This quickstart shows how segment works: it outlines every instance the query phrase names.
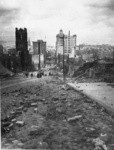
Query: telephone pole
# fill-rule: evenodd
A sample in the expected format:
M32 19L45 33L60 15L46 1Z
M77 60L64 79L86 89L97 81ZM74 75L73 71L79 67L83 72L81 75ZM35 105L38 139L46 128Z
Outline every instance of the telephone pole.
M63 36L63 80L65 84L65 72L64 59L64 33Z

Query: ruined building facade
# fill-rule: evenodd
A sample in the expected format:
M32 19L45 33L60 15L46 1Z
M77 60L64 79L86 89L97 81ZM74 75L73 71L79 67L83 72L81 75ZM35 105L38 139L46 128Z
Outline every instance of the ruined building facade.
M29 56L28 49L27 34L27 30L25 27L24 29L20 28L21 29L16 28L15 32L16 40L16 50L19 56L20 56L21 66L22 70L27 70L28 60L28 54Z
M40 62L41 66L45 66L46 62L46 42L42 40L36 40L38 41L33 41L33 48L32 61L34 64L36 71L38 69L39 59L39 54L40 56Z

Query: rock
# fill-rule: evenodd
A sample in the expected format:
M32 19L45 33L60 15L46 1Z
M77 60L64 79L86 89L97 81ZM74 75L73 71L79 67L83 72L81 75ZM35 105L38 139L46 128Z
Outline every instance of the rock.
M27 100L28 99L28 95L25 95L24 98L25 99Z
M15 140L11 142L15 145L19 143L19 141L17 140Z
M66 93L61 93L61 95L66 95Z
M24 112L28 112L26 111L29 109L25 108L23 110Z
M93 109L90 105L88 108L89 109Z
M33 107L39 105L36 103L31 103L32 108Z
M19 111L19 110L14 113L17 115L22 114L22 111Z
M8 143L4 144L6 146L12 145Z
M3 119L0 121L7 122L8 122L10 118L10 116L8 115Z
M61 100L66 100L66 97L61 97Z
M69 91L67 90L72 90L72 88L71 87L67 87L66 90Z
M68 122L72 122L82 118L82 115L77 115L79 116L75 116L67 119Z
M21 147L25 144L22 143L18 143L17 145Z
M100 135L100 139L105 142L109 141L107 140L109 139L107 134L106 133L104 134L101 133Z
M48 104L48 101L45 101L44 104Z
M13 115L16 113L13 111L11 111L10 114Z
M12 122L8 127L9 129L13 128L14 124Z
M44 129L38 126L33 125L30 129L29 134L30 135L40 135L44 133Z
M37 113L38 113L38 108L34 108L34 112Z
M57 101L59 100L59 97L53 97L52 100Z
M65 84L64 86L63 84L61 87L62 90L65 90L66 88Z
M10 124L10 122L2 122L2 126L4 127L8 127Z
M67 104L68 107L71 107L72 105L69 101Z
M17 121L16 124L20 127L24 126L24 122L22 121Z
M26 101L24 104L24 107L30 107L31 106L31 102L30 101Z
M15 110L20 111L22 110L24 106L19 106L21 107L15 108Z
M12 145L8 143L7 143L3 146L5 146L5 149L12 149Z
M31 140L25 143L24 142L24 147L22 148L27 149L34 149L43 150L47 150L48 148L48 144L46 142L38 141L38 139L31 139Z
M57 107L59 108L56 108L56 111L59 113L63 113L64 112L62 108L61 107Z
M17 97L21 94L19 93L15 93L14 96Z
M34 99L34 101L38 101L45 102L45 99L43 98L37 98L39 99Z
M25 103L22 101L19 102L21 106L22 105Z
M91 128L86 127L86 131L91 132L96 130L97 129Z
M44 103L45 99L44 98L40 100L42 100Z
M16 119L15 118L10 121L12 122L16 122Z

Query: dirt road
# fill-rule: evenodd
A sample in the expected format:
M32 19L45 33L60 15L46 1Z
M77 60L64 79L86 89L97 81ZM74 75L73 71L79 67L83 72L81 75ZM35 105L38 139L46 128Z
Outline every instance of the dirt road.
M106 150L114 150L114 119L107 113L105 109L100 106L90 99L68 87L64 86L62 82L55 77L45 77L41 79L36 80L8 88L2 89L1 115L2 119L2 148L13 149L19 148L20 149L57 150L92 150L100 148Z

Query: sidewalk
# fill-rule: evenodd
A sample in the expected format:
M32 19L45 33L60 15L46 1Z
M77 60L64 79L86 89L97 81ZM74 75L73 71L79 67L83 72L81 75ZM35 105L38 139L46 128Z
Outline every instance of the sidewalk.
M94 100L104 107L113 115L114 115L114 84L109 84L102 82L97 83L99 82L95 83L68 83L68 85L72 87L76 90L79 91L84 94L90 98Z

